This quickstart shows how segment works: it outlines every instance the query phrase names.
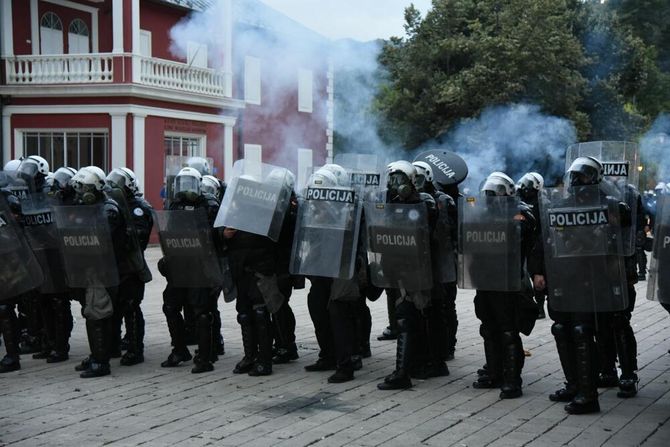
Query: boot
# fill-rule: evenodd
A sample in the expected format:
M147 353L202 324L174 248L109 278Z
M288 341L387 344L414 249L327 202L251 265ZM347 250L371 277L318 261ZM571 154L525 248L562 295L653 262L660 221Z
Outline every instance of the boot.
M619 381L619 389L617 396L621 398L629 398L634 397L637 393L637 385L639 381L637 374L637 346L635 337L632 329L629 324L624 324L616 328L615 334L617 349L621 371L621 377ZM621 318L625 318L623 315Z
M569 327L561 323L554 323L552 326L552 333L554 336L559 358L566 381L564 387L549 395L550 400L556 402L571 402L577 393L576 384L575 355L575 349Z
M178 365L182 362L190 360L192 358L187 346L187 342L185 332L185 325L184 320L180 312L175 308L167 304L164 304L163 311L166 317L168 328L171 338L173 349L167 360L160 365L163 367L173 367Z
M125 316L127 344L127 350L122 357L119 363L124 366L131 366L144 362L143 349L144 327L145 323L142 312L139 305L135 305L129 304L130 308Z
M473 388L478 389L484 389L499 388L501 385L502 361L500 356L501 352L501 348L498 338L492 333L491 333L482 325L480 328L480 334L483 338L485 358L486 358L486 375L479 375L477 380L473 384Z
M67 298L59 297L52 298L53 308L53 349L47 358L47 363L56 363L68 360L70 347L69 341L72 325L72 318L70 302Z
M596 348L591 329L585 325L579 324L573 328L573 334L576 350L575 358L576 362L577 393L570 403L564 407L569 414L582 414L595 413L600 411L597 388L596 377L597 371L596 354L595 352Z
M81 378L92 378L104 376L110 374L109 358L109 347L110 337L113 337L113 328L115 323L113 317L100 320L86 320L87 329L90 327L89 335L90 333L89 343L92 355L90 364L88 369L79 374Z
M213 344L214 353L218 356L222 356L225 354L225 350L224 339L221 333L221 326L222 328L220 313L216 305L212 314L213 318L212 322Z
M21 369L20 368L18 322L12 305L0 304L0 331L4 339L7 354L0 362L0 373L4 373Z
M250 314L238 314L237 320L240 325L242 337L244 356L242 360L236 364L233 373L238 374L248 373L252 368L257 355L257 347L253 322Z
M519 398L522 394L521 383L522 385L521 372L524 362L524 354L520 338L517 332L503 332L502 343L503 341L502 376L502 381L500 398L503 399Z
M186 347L184 351L178 351L174 348L168 357L165 361L161 363L161 367L174 367L178 366L183 362L189 361L193 358L190 353Z
M536 294L535 297L538 309L538 314L537 319L545 319L546 315L544 307L545 303L545 295L543 294Z
M198 354L196 358L194 367L191 372L195 374L211 371L213 370L212 359L213 355L212 318L211 313L199 314L196 320L196 326L198 341Z
M405 320L398 320L398 326L401 330L397 336L396 368L394 372L385 378L383 383L378 383L377 388L381 390L388 390L407 389L412 387L412 383L409 374L409 369L411 349L410 345L411 339Z
M261 307L256 309L254 313L256 330L258 345L258 354L252 369L247 373L251 376L264 376L272 374L272 345L273 341L271 325L270 315L265 307Z
M599 362L599 372L597 386L608 388L618 386L618 376L616 366L617 351L614 333L614 325L613 314L609 313L598 314L598 328L596 334L597 351Z

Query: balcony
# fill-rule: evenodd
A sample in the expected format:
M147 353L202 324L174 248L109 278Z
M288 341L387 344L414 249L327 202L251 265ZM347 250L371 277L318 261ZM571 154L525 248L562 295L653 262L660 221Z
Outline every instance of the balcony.
M232 76L221 71L207 68L194 67L187 64L162 59L145 57L129 54L94 53L73 55L24 55L14 56L5 59L6 86L32 86L36 87L65 86L73 84L82 85L101 84L146 86L159 89L164 94L177 93L181 95L196 94L203 98L219 99L230 96Z

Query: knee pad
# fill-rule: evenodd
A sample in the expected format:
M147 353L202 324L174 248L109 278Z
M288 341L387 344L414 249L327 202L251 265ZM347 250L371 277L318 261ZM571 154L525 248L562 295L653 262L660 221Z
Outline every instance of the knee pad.
M501 339L503 344L506 345L510 345L520 343L520 337L518 333L517 332L507 331L503 331Z
M488 327L482 324L481 326L480 324L479 332L481 337L486 339L487 338L491 338L493 335L492 331L489 330Z
M556 322L552 325L551 330L551 332L554 337L558 339L565 339L569 337L570 333L570 328L566 325L562 323Z
M582 340L592 338L594 335L593 327L589 325L582 323L578 323L572 328L572 332L576 340Z
M211 326L212 321L212 317L211 313L206 312L198 315L196 319L196 326L199 327L206 327Z
M397 320L398 330L400 332L409 332L410 328L410 324L408 320L409 319L403 318Z
M179 310L176 306L166 303L164 303L162 308L163 312L168 318L173 317L180 313L180 308Z
M254 316L257 321L265 321L270 319L270 315L268 311L266 306L258 306L254 308Z
M237 322L241 325L243 326L252 324L252 316L246 313L238 313L237 318Z

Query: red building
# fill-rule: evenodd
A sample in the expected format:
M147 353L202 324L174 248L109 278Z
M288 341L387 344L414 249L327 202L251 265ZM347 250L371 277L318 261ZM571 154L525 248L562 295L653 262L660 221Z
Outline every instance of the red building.
M3 162L35 153L46 158L53 168L66 165L76 168L94 163L106 171L124 165L134 170L149 200L156 206L161 205L159 194L165 175L165 157L169 155L199 155L213 158L217 176L229 178L234 160L247 157L285 166L301 174L307 166L322 164L332 157L333 82L326 51L290 51L304 44L306 36L322 49L326 40L256 0L1 0L0 5L0 82ZM169 31L179 22L215 4L221 14L221 38L213 49L205 31L180 45L185 49L183 57L173 55ZM277 83L279 66L283 80Z

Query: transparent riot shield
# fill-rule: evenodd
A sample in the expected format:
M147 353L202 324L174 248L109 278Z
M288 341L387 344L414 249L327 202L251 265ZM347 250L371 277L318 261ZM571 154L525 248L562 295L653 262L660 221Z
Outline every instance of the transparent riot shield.
M96 205L88 206L81 205L77 206L60 206L53 209L59 234L59 243L68 286L74 288L94 288L115 286L119 284L119 278L111 233L107 217L102 205Z
M495 197L467 197L459 199L459 275L458 282L460 288L490 291L520 291L522 286L520 222L514 218L519 212L519 201L518 197L497 196Z
M628 305L627 286L624 262L619 201L606 194L598 185L584 187L554 188L540 196L539 202L543 235L547 287L551 307L557 311L570 312L607 312L625 309Z
M370 194L386 187L385 171L383 162L377 155L369 154L347 153L337 154L334 158L334 163L339 165L346 169L350 174L352 187L367 201L373 201Z
M436 199L438 210L438 217L433 235L433 245L438 249L433 251L433 257L434 271L441 284L457 281L456 256L457 243L456 238L457 224L450 215L450 206L453 206L453 200L449 197L445 195Z
M287 169L263 163L248 162L239 159L233 166L233 178L228 187L225 194L215 221L214 227L228 227L268 237L274 241L278 240L291 196L291 174Z
M604 178L601 187L607 194L628 204L631 211L631 221L635 223L637 218L639 191L638 192L640 159L639 147L636 143L624 141L594 141L574 144L568 147L566 155L566 170L577 157L591 156L596 158L603 164ZM636 230L641 230L632 225L622 229L622 236L624 240L624 255L629 256L635 254L636 244Z
M220 266L217 252L213 240L212 229L208 222L204 207L193 210L155 211L155 220L157 227L167 275L168 281L173 287L192 287L199 288L218 287L223 284L223 274Z
M170 202L174 197L173 186L174 188L174 179L181 169L188 166L188 160L193 157L188 156L165 156L165 209L169 209ZM213 158L207 157L202 157L208 161L210 167L214 167Z
M17 172L6 172L3 181L6 185L2 188L8 192L22 201L28 198L30 191L34 191L36 189L32 185L28 183L25 179L20 177Z
M367 247L371 279L373 284L378 287L385 288L404 289L408 291L417 291L428 290L433 287L430 238L426 203L408 204L367 203L364 206L365 214Z
M664 304L670 305L670 275L667 273L670 268L670 198L666 196L660 196L657 202L657 212L654 237L654 242L651 255L647 288L647 299L660 302Z
M0 281L2 285L0 289L0 302L12 299L41 285L43 278L42 271L21 230L10 210L4 197L0 194L0 260Z
M23 229L27 240L43 272L44 280L39 290L42 294L61 293L67 291L66 275L64 270L60 251L59 234L53 213L54 207L58 206L58 200L45 193L30 193L27 198L21 201L21 209L23 217Z
M125 223L128 230L127 235L127 246L126 257L130 273L141 273L144 269L144 257L142 248L138 236L138 232L136 228L134 219L124 192L121 188L111 187L106 189L107 196L116 201Z
M290 263L290 272L297 275L316 276L345 279L353 278L362 209L362 205L353 188L318 188L310 187L305 190L304 198L300 200L299 205Z

